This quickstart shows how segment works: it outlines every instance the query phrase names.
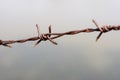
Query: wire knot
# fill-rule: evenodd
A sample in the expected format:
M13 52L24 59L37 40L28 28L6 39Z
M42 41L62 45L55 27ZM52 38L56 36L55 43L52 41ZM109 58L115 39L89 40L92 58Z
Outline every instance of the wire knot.
M110 25L108 26L105 25L101 27L100 28L95 20L92 20L93 22L100 32L96 39L96 41L101 37L102 33L105 33L111 31L109 30L113 30L111 29L112 27Z
M46 36L44 33L40 35L39 38L40 39L44 41L48 40L47 34Z
M101 30L99 31L105 33L110 31L111 30L111 26L110 25L108 26L104 25L106 26L100 27L102 28L98 30Z
M52 43L56 45L57 45L57 43L51 39L51 33L50 35L51 31L51 24L48 29L49 30L49 34L47 35L46 36L43 32L42 35L39 31L39 28L37 24L36 24L38 35L39 40L35 43L35 46L39 44L41 41L45 41L48 40Z

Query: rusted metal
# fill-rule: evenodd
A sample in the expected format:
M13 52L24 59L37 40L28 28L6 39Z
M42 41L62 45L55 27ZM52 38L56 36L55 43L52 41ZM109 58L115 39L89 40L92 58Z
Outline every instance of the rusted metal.
M97 31L100 32L98 36L96 37L96 41L100 38L102 34L108 32L112 30L116 30L114 31L120 30L120 26L110 26L112 25L106 26L108 25L100 27L99 27L96 21L94 20L92 20L95 25L97 28L93 29L94 28L88 28L80 30L66 31L68 32L58 33L52 33L51 26L51 24L48 28L49 32L47 33L40 33L38 24L36 24L38 36L28 38L24 39L16 40L0 40L0 45L7 47L11 47L10 44L19 43L24 43L28 41L36 41L37 40L36 44L35 42L35 47L37 45L42 41L47 41L48 40L52 43L56 45L58 44L54 41L52 40L60 37L61 37L65 35L73 35L78 34L84 32L84 33L88 33Z

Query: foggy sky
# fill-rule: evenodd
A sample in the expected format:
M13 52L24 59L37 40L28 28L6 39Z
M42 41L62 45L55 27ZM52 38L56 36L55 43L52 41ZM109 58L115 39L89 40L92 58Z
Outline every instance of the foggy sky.
M59 43L56 47L49 42L41 42L37 47L33 47L35 42L29 42L21 44L14 44L12 49L0 46L0 80L120 80L120 75L119 77L120 71L119 69L120 65L120 52L119 48L120 46L119 42L120 38L119 36L120 32L114 31L109 32L103 35L98 42L95 42L95 38L100 33L84 33L73 36L67 36L54 40ZM87 28L95 28L95 26L92 22L92 18L96 20L100 26L103 25L119 25L120 18L120 11L119 0L86 0L0 0L0 39L6 40L11 39L18 39L31 37L33 36L37 36L37 32L35 24L39 24L41 33L48 32L48 27L51 23L53 32L62 32L72 30Z

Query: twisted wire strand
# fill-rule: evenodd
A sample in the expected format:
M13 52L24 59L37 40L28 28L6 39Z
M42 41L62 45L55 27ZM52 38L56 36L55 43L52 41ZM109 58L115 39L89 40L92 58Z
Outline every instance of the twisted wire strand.
M41 41L47 41L48 40L52 43L56 45L58 44L54 41L52 40L60 37L61 37L65 35L73 35L78 34L84 32L84 33L88 33L97 31L100 32L98 36L96 37L96 41L100 38L102 34L108 32L112 30L116 30L114 31L120 30L120 26L110 26L112 25L106 26L108 25L100 27L99 27L96 21L94 20L92 20L95 25L97 28L93 29L94 28L88 28L80 30L74 30L61 33L52 33L51 28L51 24L48 29L50 31L47 33L43 33L41 34L39 30L39 26L36 24L38 36L34 37L26 38L27 39L13 40L9 40L3 41L5 40L0 40L0 45L7 47L11 47L10 44L19 43L24 43L28 41L34 41L38 40L35 44L34 46L38 45Z

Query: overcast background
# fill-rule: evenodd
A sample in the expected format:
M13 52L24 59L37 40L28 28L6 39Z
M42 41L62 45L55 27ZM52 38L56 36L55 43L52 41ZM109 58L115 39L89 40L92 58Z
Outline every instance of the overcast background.
M98 42L95 42L95 38L99 33L95 32L93 33L83 33L71 36L65 36L55 40L58 44L57 46L53 45L49 41L45 42L41 42L37 47L33 47L35 42L29 42L21 44L14 44L12 48L7 48L0 45L0 80L120 80L120 48L119 50L120 44L119 45L120 37L120 31L112 31L103 35ZM27 37L37 36L37 32L35 24L39 24L42 33L48 32L48 27L51 23L53 32L62 32L79 29L90 28L96 28L94 24L92 23L92 19L94 19L101 25L119 25L120 21L120 0L0 0L0 39L5 40L18 39L29 38Z

